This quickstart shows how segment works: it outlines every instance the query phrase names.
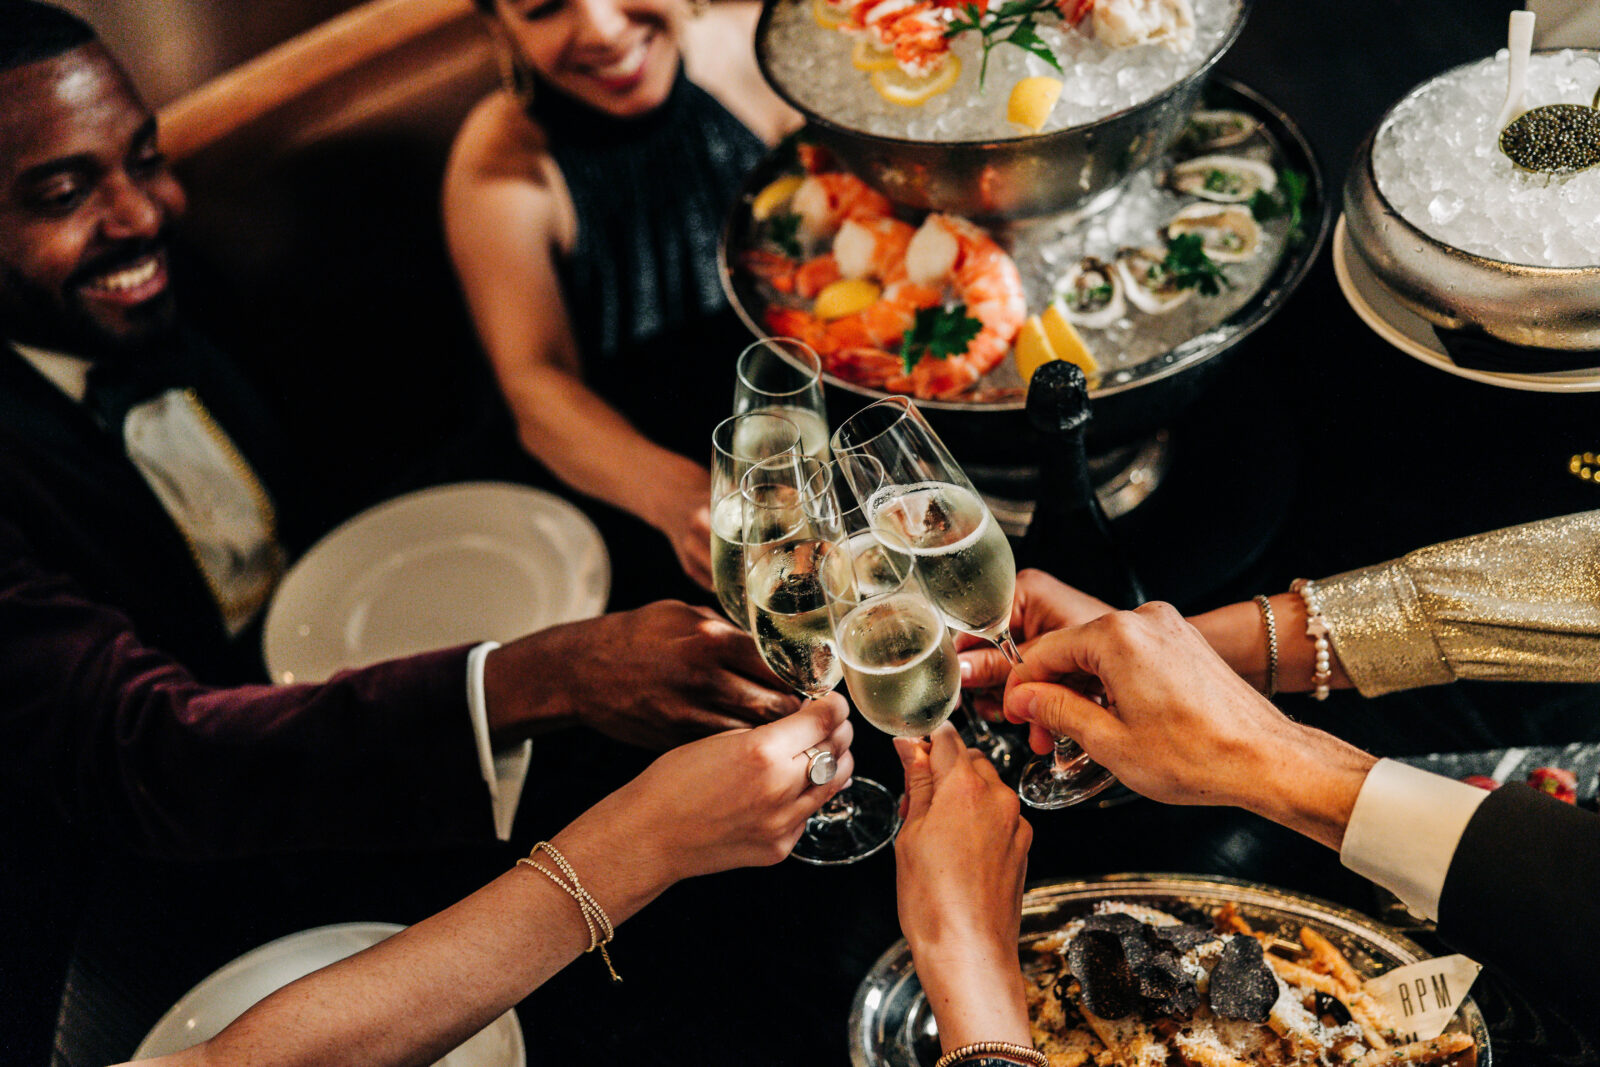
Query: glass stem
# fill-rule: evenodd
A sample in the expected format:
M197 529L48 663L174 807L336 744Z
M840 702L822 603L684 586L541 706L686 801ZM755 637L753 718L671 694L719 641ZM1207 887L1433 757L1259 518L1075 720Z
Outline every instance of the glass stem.
M1054 778L1064 779L1070 776L1073 762L1077 758L1078 746L1070 738L1058 737L1054 741L1051 756L1051 773Z
M837 794L829 800L811 817L810 822L822 826L828 826L843 822L848 822L856 816L858 810L856 805L849 797L847 791Z
M993 744L994 734L985 718L977 712L967 694L963 693L960 700L960 705L966 720L972 732L974 739L978 746L988 748Z
M1024 661L1007 627L991 639L1006 658L1013 668L1020 667Z

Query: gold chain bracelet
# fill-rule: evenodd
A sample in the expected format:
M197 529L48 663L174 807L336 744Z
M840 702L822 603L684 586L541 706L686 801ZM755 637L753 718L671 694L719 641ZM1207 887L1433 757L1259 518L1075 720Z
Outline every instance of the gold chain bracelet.
M598 949L613 981L619 982L623 980L615 969L605 946L614 939L614 927L606 912L581 884L575 871L562 854L545 840L536 844L528 856L517 861L517 866L525 866L542 874L571 897L577 904L590 936L591 942L585 953ZM534 859L541 851L547 853L559 869L561 876Z
M935 1067L950 1067L969 1057L980 1055L992 1054L1014 1060L1021 1064L1033 1067L1048 1067L1048 1059L1043 1053L1031 1047L1009 1042L993 1041L985 1041L966 1045L946 1053L936 1062Z

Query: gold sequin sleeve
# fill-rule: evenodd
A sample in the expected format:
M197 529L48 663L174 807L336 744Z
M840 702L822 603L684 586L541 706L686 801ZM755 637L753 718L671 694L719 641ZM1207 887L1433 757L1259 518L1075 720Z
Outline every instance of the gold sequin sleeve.
M1520 681L1600 681L1600 510L1518 526L1423 548L1392 562L1343 574L1315 583L1334 649L1351 680L1365 696L1449 682L1459 678Z

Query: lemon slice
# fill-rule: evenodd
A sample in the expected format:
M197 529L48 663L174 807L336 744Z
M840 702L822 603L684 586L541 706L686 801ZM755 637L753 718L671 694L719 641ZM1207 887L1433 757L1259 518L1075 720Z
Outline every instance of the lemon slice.
M878 93L887 100L898 105L910 107L922 105L934 96L951 89L960 74L961 66L959 58L953 54L947 54L944 61L938 69L924 77L915 77L907 74L897 66L873 71L870 76L871 84Z
M895 66L894 50L885 47L873 37L867 35L859 38L852 49L851 59L853 66L860 70L867 71L887 70Z
M805 180L799 175L790 175L777 179L762 189L753 199L751 205L751 215L758 222L766 220L787 204Z
M1051 304L1040 318L1042 327L1056 357L1076 364L1083 370L1090 388L1096 388L1100 384L1101 366L1065 314L1064 309L1059 301Z
M1038 76L1020 79L1014 86L1009 97L1006 116L1009 121L1036 132L1043 127L1060 95L1063 85L1062 81L1051 77Z
M870 282L863 278L845 278L838 281L827 283L817 295L817 306L812 309L819 319L840 319L866 309L878 302L878 296L883 292L875 282Z
M826 0L813 0L812 10L815 21L826 29L837 29L849 20L849 8L842 8Z

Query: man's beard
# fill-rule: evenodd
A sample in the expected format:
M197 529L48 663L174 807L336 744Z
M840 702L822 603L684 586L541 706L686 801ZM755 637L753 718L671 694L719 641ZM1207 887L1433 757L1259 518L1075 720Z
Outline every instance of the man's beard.
M60 291L46 288L4 266L0 268L0 339L102 361L133 359L171 344L177 331L176 303L171 282L163 293L139 306L122 311L120 328L99 321L84 305L83 286L86 281L169 247L164 239L131 242L97 257L74 272Z

